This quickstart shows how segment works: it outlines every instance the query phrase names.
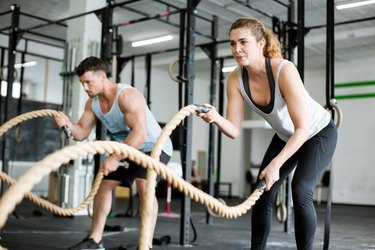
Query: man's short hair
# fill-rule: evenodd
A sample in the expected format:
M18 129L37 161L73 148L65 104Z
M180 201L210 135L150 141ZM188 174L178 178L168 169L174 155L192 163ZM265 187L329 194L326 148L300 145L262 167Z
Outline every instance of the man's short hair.
M86 73L86 72L91 71L95 72L100 71L104 71L102 72L106 73L106 66L105 62L101 59L96 57L90 56L92 57L88 57L82 61L81 62L77 67L76 69L76 73L78 76L79 77Z

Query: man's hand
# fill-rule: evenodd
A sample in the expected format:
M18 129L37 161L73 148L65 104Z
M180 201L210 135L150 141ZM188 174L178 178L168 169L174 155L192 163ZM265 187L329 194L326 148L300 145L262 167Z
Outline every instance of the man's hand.
M62 127L67 126L69 129L71 125L71 122L69 118L61 111L58 111L58 113L55 117L54 115L54 120L56 124L57 127L61 129Z
M120 157L116 155L111 155L113 156L107 157L102 163L102 167L104 176L106 176L112 172L116 171L120 163L121 158Z

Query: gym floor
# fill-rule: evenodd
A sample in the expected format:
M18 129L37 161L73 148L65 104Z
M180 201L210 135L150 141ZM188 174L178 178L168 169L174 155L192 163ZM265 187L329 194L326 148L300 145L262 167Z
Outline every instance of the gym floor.
M9 216L8 221L1 231L0 236L0 245L11 250L35 249L40 250L65 249L83 239L87 234L91 224L90 216L61 217L55 216L25 199L16 208L13 215ZM192 240L197 239L186 247L179 245L180 233L180 219L163 216L159 216L155 234L155 238L160 239L164 236L170 236L170 244L154 245L154 250L182 249L186 248L199 250L244 249L250 249L250 213L236 219L213 218L211 225L206 225L206 211L203 206L192 201L191 219L195 228L191 227L190 234ZM375 207L363 206L333 205L332 210L330 242L330 249L375 249ZM116 208L118 215L109 217L107 221L107 231L105 231L103 240L106 249L125 249L123 247L136 250L139 232L139 218L136 214L129 217L121 216L128 210L128 199L117 199ZM290 234L283 231L284 225L275 219L266 249L296 249L293 230ZM313 249L322 249L324 236L324 221L326 204L317 205L318 228ZM179 199L174 199L171 206L172 215L180 211L180 203ZM165 200L159 198L159 212L164 213ZM234 205L243 201L233 198L226 200L228 205Z

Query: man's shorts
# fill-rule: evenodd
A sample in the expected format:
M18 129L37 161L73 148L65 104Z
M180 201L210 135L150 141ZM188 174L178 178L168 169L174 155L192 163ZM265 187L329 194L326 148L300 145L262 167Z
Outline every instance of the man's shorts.
M138 165L134 162L129 160L124 160L129 164L127 168L122 166L118 167L116 171L112 172L108 175L103 177L105 178L103 179L120 181L122 186L128 187L132 185L135 179L135 178L139 178L146 179L147 173L147 169L143 167ZM160 162L164 163L165 165L169 162L170 158L170 156L163 151L162 152L159 158ZM151 151L144 154L150 155Z

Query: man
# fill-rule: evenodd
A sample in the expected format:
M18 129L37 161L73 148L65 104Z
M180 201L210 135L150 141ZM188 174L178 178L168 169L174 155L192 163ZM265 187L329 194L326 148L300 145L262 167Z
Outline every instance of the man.
M106 65L101 59L94 57L88 57L81 62L77 68L76 72L84 89L89 96L82 115L77 124L73 124L67 116L63 113L59 111L59 116L55 117L56 124L60 127L67 126L71 131L72 136L76 141L81 141L87 138L94 127L98 118L103 123L112 139L127 144L149 155L161 131L161 129L156 120L148 108L145 99L139 91L129 85L112 83L107 77L106 72ZM105 225L106 219L110 211L112 203L112 192L115 187L119 185L131 185L135 179L140 197L146 194L146 169L135 164L134 162L128 161L129 167L119 167L121 161L123 160L121 156L113 154L105 159L102 163L101 167L105 176L95 197L91 231L86 238L71 248L72 250L83 249L104 249L102 241L102 236ZM167 164L173 152L171 140L169 138L164 146L163 151L160 157L160 161ZM155 196L153 203L154 205L151 232L150 236L153 237L158 211L158 204ZM150 238L148 242L153 242Z

